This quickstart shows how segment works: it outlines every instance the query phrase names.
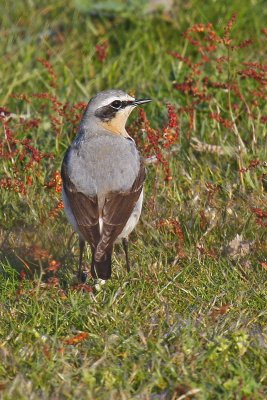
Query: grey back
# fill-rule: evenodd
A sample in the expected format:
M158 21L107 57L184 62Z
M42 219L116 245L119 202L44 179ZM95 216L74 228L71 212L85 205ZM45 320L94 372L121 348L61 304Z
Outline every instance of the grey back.
M65 162L67 166L67 171L70 178L77 190L89 196L97 196L101 197L109 192L126 191L130 189L136 178L139 172L140 166L140 157L133 140L120 136L115 135L104 130L95 129L93 134L85 131L81 128L78 135L70 147L65 157Z

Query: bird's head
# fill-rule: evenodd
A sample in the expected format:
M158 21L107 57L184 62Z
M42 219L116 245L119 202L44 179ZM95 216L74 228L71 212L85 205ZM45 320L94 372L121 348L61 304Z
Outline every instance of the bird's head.
M87 114L89 118L95 118L97 123L107 130L115 134L124 136L128 136L125 127L128 118L132 110L139 105L147 103L151 101L151 99L140 99L138 100L121 90L107 90L105 91L99 92L96 96L91 99L88 105Z

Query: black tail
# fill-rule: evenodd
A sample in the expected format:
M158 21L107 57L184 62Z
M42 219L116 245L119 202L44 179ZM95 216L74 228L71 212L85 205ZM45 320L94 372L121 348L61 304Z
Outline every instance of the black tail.
M94 255L92 255L93 258L91 266L91 273L93 278L96 279L98 278L106 280L111 278L111 275L112 253L110 253L105 255L105 259L100 261L96 261L94 258Z

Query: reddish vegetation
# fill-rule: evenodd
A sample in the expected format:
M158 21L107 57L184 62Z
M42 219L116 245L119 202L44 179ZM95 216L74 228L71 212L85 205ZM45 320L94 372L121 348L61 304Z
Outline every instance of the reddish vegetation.
M62 183L61 176L59 171L55 171L52 175L52 176L51 180L46 183L45 186L46 187L49 189L53 188L57 193L61 193L62 187Z
M55 260L50 260L49 263L49 265L46 270L54 273L58 271L61 267L61 266L60 262L59 262Z
M93 292L93 291L92 287L86 284L76 284L78 285L73 285L71 289L74 291L79 291L85 293L89 293Z
M211 203L213 199L215 194L221 190L221 187L210 182L208 182L206 183L207 199L209 205Z
M193 53L198 55L193 59L173 51L168 54L180 62L182 66L179 76L180 81L174 83L174 89L180 92L183 97L183 104L177 109L172 105L168 105L168 122L166 127L162 129L152 128L147 118L144 110L140 110L140 117L138 123L132 126L131 133L143 148L147 156L155 155L158 161L163 166L166 182L172 179L169 163L169 156L173 146L179 142L181 125L182 122L183 137L190 139L191 135L195 133L198 127L198 123L202 123L203 117L208 118L216 123L216 127L237 139L237 146L245 147L244 142L249 141L255 144L257 140L255 133L255 120L265 124L267 119L262 113L266 100L267 66L259 62L241 62L237 64L236 60L240 58L236 53L251 45L252 41L248 39L236 45L231 37L232 29L236 19L235 14L225 27L222 37L217 34L212 24L197 24L188 29L183 35L194 48ZM223 103L222 110L214 100L222 95ZM140 141L140 129L145 133L145 140ZM245 168L241 168L239 172L245 172ZM229 74L229 68L234 69ZM226 55L222 56L223 51Z
M168 121L166 125L163 129L164 130L152 128L148 119L147 119L145 111L141 108L139 115L139 119L136 123L131 130L131 134L136 138L143 150L145 156L148 157L152 155L155 155L158 161L163 167L165 175L165 180L168 181L172 180L172 178L168 160L169 156L164 150L169 149L176 143L178 142L179 134L180 130L179 125L178 115L175 113L174 106L170 105L167 105L168 115ZM146 140L141 144L140 137L140 129L146 134Z
M56 205L49 211L49 217L55 218L59 213L60 211L64 209L63 201L58 201Z
M243 168L239 170L240 173L244 173L256 168L257 167L262 164L260 160L251 160L248 166L248 167Z
M225 314L230 310L231 306L232 305L227 304L225 305L220 306L222 307L214 307L211 311L209 315L213 318L216 318Z
M264 210L260 208L251 208L252 213L256 216L256 223L261 226L266 227L267 227L267 210Z
M64 344L69 345L76 345L83 341L87 339L89 335L87 332L82 332L70 338L68 338L64 340Z
M49 75L50 79L50 83L51 87L56 88L57 88L57 75L56 75L54 70L51 64L47 61L43 59L39 58L36 60L41 63L47 71Z
M102 63L107 59L109 47L109 43L108 40L104 40L102 43L95 46L96 55L98 60Z
M184 236L180 222L177 219L171 218L167 219L163 219L158 222L158 228L166 228L171 231L173 232L176 237L176 247L177 255L180 259L181 258L186 256L186 253L184 251Z
M252 40L245 40L238 44L234 44L231 34L232 28L236 18L235 14L225 28L224 33L221 37L216 33L212 24L197 24L187 30L183 35L195 49L198 55L198 59L196 62L176 52L170 52L171 55L182 63L186 73L183 81L174 84L174 88L185 95L186 105L178 110L179 115L185 114L188 119L189 128L187 134L188 138L194 130L198 115L200 105L205 106L208 110L208 104L212 105L214 98L214 90L220 90L227 94L228 110L209 113L209 118L215 121L224 128L230 131L238 128L238 114L242 109L246 110L247 121L258 119L260 110L256 109L266 101L266 94L264 86L266 83L266 65L256 62L245 62L235 65L235 53L252 44ZM254 80L254 86L252 90L249 81L245 82L237 78L234 73L229 74L230 63L233 69L234 68L241 78ZM217 52L226 52L226 55L218 57ZM261 115L261 121L264 122L264 117ZM209 77L214 76L212 81ZM257 89L254 88L256 83ZM242 89L246 86L246 90ZM253 138L253 131L251 135Z

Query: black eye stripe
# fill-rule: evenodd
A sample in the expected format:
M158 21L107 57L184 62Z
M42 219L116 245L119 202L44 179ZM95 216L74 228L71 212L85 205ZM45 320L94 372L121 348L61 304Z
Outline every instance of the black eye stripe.
M118 109L116 110L122 109L128 106L133 104L133 101L124 101L116 100L112 102L109 106L113 108L114 109Z
M125 101L115 100L108 105L101 107L95 111L95 116L99 118L101 121L105 122L109 121L116 116L116 114L119 110L123 109L128 106L133 105L134 105L134 101ZM118 104L113 105L114 102L118 102Z

